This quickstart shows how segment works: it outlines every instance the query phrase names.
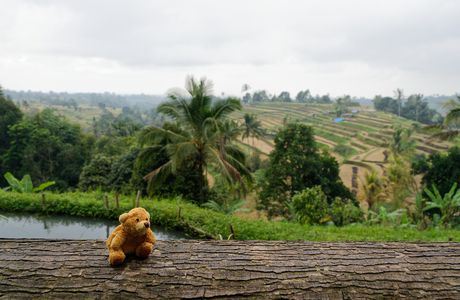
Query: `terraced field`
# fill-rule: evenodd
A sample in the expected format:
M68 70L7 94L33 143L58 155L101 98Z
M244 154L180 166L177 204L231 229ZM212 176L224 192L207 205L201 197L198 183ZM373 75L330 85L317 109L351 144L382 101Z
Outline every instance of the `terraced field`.
M278 129L282 127L285 122L297 121L314 127L316 140L322 149L327 149L332 155L336 157L341 165L340 170L340 175L344 183L351 189L358 193L361 182L358 178L363 178L366 173L373 169L382 174L385 169L384 151L388 147L395 124L408 128L415 122L389 114L374 111L368 108L360 108L359 112L339 123L335 123L332 105L310 105L295 103L265 103L261 104L244 106L243 111L233 114L234 118L241 122L244 114L248 113L256 115L268 134L262 139L252 143L252 139L240 141L258 149L264 158L273 147L273 138ZM449 143L430 140L426 134L417 133L413 135L417 142L417 152L427 154L447 150ZM353 155L344 158L340 153L336 153L334 149L338 145L345 145L351 148ZM351 180L354 175L355 179Z

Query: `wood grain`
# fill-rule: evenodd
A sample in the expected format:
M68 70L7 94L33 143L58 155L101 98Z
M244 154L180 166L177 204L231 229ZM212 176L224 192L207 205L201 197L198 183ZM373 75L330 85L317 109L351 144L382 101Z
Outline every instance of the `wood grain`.
M120 267L110 267L107 261L107 252L103 241L91 240L12 240L0 239L0 299L27 299L31 298L58 299L131 299L219 298L304 299L460 299L460 243L367 243L363 242L345 243L267 241L204 241L188 240L158 241L152 254L145 260L129 259Z

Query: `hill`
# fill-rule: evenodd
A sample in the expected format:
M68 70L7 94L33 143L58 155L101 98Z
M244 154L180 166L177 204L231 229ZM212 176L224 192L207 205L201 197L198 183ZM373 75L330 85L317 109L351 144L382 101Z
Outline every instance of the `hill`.
M367 107L358 108L356 113L346 115L341 122L335 122L335 112L332 105L322 104L278 103L262 103L254 105L246 105L243 110L234 114L234 118L241 121L245 113L253 114L261 121L262 127L267 130L267 136L258 140L245 140L241 142L245 147L256 148L260 153L262 157L266 157L274 147L273 139L278 129L282 127L285 122L297 121L313 127L315 132L315 137L320 148L325 149L335 156L341 165L340 174L343 181L348 187L357 193L361 181L357 178L362 177L369 171L373 169L382 175L385 169L386 162L384 152L389 145L395 126L400 126L404 128L414 128L421 124L390 114L376 111ZM417 143L416 150L418 154L429 154L448 149L450 143L430 140L428 135L416 131L413 135Z

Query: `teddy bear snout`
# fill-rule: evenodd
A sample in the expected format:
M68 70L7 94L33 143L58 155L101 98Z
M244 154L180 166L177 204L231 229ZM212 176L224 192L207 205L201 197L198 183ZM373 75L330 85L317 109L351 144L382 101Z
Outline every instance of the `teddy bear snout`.
M148 228L150 227L150 223L149 222L145 222L144 225L147 229Z

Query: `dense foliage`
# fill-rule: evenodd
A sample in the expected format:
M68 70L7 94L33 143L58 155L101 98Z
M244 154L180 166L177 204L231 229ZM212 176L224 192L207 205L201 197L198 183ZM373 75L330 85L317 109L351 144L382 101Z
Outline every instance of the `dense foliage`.
M326 152L320 153L314 140L312 128L299 123L288 124L288 125L277 133L275 140L275 147L271 154L268 168L266 169L264 178L261 183L260 202L261 208L268 210L269 216L282 215L287 216L289 212L288 208L291 197L305 189L319 185L328 199L328 203L331 203L335 197L340 197L344 199L353 199L351 192L344 186L339 177L339 169L337 161Z
M152 126L145 129L141 136L141 143L149 144L152 150L160 148L164 149L167 159L164 163L150 170L145 178L152 182L166 184L165 178L171 175L178 175L182 169L194 170L199 176L192 182L184 182L183 184L196 188L197 198L192 200L202 203L207 200L208 190L208 174L217 173L225 177L229 183L239 183L244 186L244 176L250 178L249 170L245 167L245 155L239 148L232 144L232 140L225 133L223 124L227 121L230 113L241 109L241 104L239 100L234 98L220 99L214 99L212 95L212 83L206 79L196 80L190 76L186 82L186 91L173 90L168 95L168 101L159 105L157 110L175 121L175 126L162 127ZM148 155L144 155L144 159L149 159Z
M428 103L423 97L423 95L415 94L410 96L404 101L401 94L397 98L376 96L373 101L375 109L391 113L419 122L426 124L438 124L442 122L442 117L436 110L429 108Z
M417 169L417 173L427 170L423 177L423 181L424 185L430 187L434 184L442 195L448 192L454 183L460 184L460 147L451 147L446 154L439 153L431 154L425 162L425 160L417 161L417 164L413 166Z
M147 199L141 199L141 205L147 209L151 214L152 223L179 230L189 234L193 237L200 237L199 233L192 228L198 228L216 237L228 238L231 234L230 223L235 233L233 238L241 240L298 240L321 241L453 241L460 242L460 230L441 230L436 228L420 231L414 228L391 227L360 225L352 225L343 227L329 226L311 226L288 222L278 222L259 220L246 220L224 214L208 209L204 209L190 203L177 199L169 200ZM132 208L134 196L121 196L119 209L115 208L114 195L109 195L109 208L104 208L104 193L65 193L59 194L45 193L46 199L43 206L40 200L42 196L35 194L23 194L0 191L0 210L54 214L63 214L90 217L99 217L117 219L120 214ZM181 218L178 218L179 208Z
M9 171L20 177L26 174L30 174L33 180L40 182L47 181L56 181L56 187L60 189L64 189L77 186L81 170L90 153L88 141L78 126L69 123L62 118L58 116L51 110L46 109L41 112L31 117L27 116L15 124L10 126L8 131L10 142L10 146L3 155L2 164L2 169Z

